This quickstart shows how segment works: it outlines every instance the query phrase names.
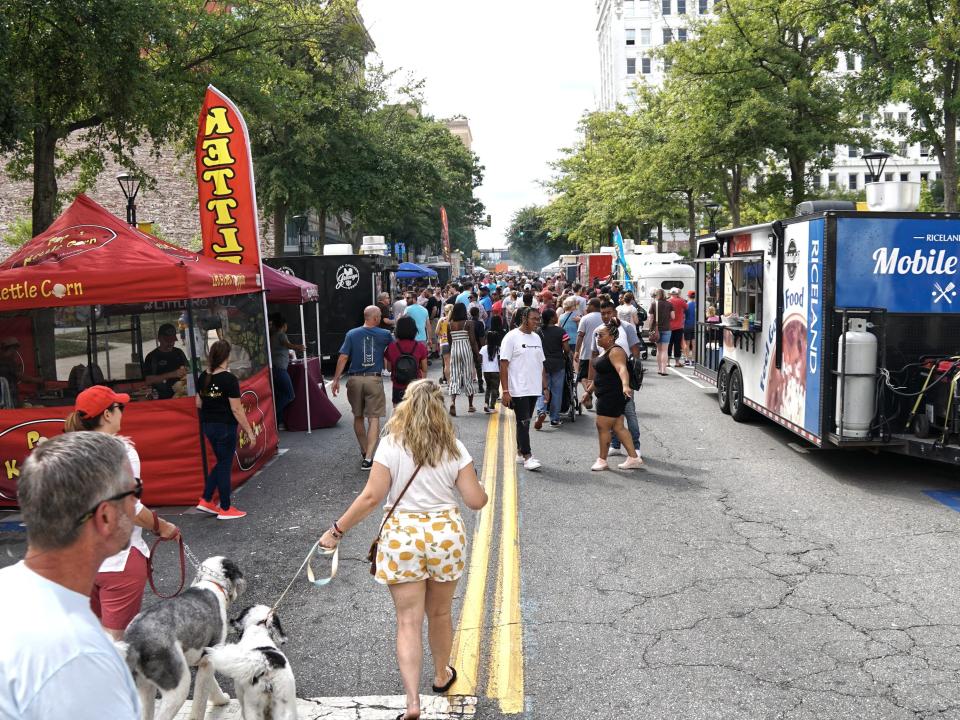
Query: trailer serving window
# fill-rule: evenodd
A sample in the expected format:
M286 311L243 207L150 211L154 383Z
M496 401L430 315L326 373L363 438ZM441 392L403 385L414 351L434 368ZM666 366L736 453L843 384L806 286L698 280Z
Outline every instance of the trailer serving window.
M725 295L730 301L723 303L725 307L739 318L748 318L750 326L762 324L763 298L763 277L762 254L749 255L732 257L727 264Z

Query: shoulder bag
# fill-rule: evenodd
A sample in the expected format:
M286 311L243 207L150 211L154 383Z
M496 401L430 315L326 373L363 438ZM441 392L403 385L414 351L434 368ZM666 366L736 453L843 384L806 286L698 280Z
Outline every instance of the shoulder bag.
M657 344L660 336L658 326L659 322L658 318L659 300L655 299L653 304L654 316L654 320L651 328L648 334L648 337L653 344Z
M421 469L422 465L418 465L393 505L384 517L377 535L370 547L367 558L370 564L370 575L376 575L376 563L379 543L384 527L396 509L408 489Z

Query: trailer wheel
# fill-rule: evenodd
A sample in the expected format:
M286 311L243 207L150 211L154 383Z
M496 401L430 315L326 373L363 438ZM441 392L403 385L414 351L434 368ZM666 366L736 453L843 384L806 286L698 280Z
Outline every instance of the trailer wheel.
M731 417L737 422L746 422L751 416L752 412L744 403L742 374L738 368L733 368L729 374L729 405Z
M932 436L932 427L929 418L924 414L919 414L915 416L912 425L912 429L914 434L917 438L924 439L928 438Z
M730 414L729 395L729 381L730 375L726 366L722 366L718 372L717 381L718 401L720 411L725 414Z

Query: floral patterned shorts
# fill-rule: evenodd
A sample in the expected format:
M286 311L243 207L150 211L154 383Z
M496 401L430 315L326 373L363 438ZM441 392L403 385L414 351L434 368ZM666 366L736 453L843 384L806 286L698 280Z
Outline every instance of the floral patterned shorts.
M440 582L459 580L465 566L466 546L464 524L458 509L431 512L397 512L387 521L378 548L376 581L387 585L431 579Z

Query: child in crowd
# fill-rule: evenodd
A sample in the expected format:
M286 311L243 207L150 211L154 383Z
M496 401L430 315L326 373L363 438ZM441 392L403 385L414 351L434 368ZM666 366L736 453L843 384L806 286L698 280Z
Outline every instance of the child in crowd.
M407 385L417 379L425 378L427 374L428 349L425 343L416 340L417 326L413 317L403 316L396 321L396 340L389 344L385 352L386 365L390 372L392 383L392 400L395 408L403 400Z
M496 403L499 398L500 382L500 360L499 351L503 333L500 318L494 317L492 321L491 328L486 334L486 344L481 350L481 367L486 385L484 412L489 414L494 412Z

